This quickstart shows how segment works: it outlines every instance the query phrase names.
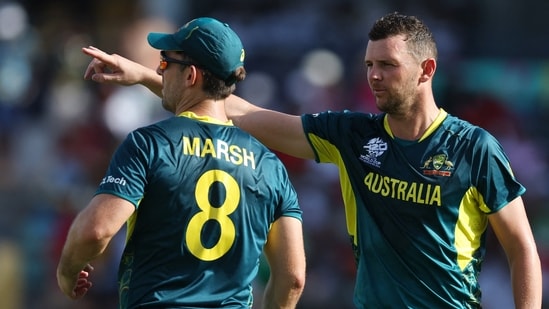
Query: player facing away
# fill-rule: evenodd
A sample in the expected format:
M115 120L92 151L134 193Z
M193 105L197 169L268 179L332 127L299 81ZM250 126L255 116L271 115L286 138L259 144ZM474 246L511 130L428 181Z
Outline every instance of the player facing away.
M251 308L253 303L252 283L258 271L260 257L264 251L271 270L263 301L265 308L294 308L303 290L305 277L305 260L302 235L301 214L296 194L283 165L274 154L249 134L234 126L225 114L224 99L234 91L236 82L245 78L244 51L239 37L225 24L212 18L202 17L191 21L172 34L150 33L148 39L149 45L162 51L157 73L163 78L163 107L174 113L173 117L132 131L117 149L93 199L76 217L70 229L57 270L58 283L64 293L72 299L83 297L91 286L91 261L104 251L112 238L127 221L127 242L120 261L119 276L120 308Z

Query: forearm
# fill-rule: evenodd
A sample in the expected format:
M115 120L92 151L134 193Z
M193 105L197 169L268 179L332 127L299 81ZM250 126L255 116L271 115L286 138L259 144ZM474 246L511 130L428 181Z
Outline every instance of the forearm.
M502 209L495 213L488 216L491 226L504 250L506 254L510 269L515 307L521 309L532 308L541 309L542 289L542 273L540 260L535 240L532 232L530 228L524 205L521 197L517 197Z
M58 276L62 276L66 280L70 280L76 278L78 274L86 265L104 252L113 235L112 232L101 231L94 225L94 221L89 219L94 217L85 210L76 217L70 228L59 262L57 272Z
M270 148L298 158L311 159L315 159L315 154L304 133L301 117L263 108L256 106L237 96L230 96L226 101L226 112L228 117L232 120L234 124L252 135L265 145Z
M133 204L116 196L108 194L98 194L91 200L89 205L77 215L70 228L60 259L57 270L57 277L59 286L65 294L74 299L81 297L86 294L87 290L91 287L91 283L88 279L89 273L93 269L89 263L104 252L112 239L131 215L135 212L135 208Z
M147 88L156 95L161 98L163 97L162 92L163 85L162 84L162 79L161 75L158 75L154 70L144 67L143 68L142 77L139 83L141 84Z
M520 309L539 309L542 305L542 283L541 266L539 258L535 250L531 250L531 253L526 253L522 258L518 259L514 262L510 261L512 284L512 286L515 304L515 308Z
M93 242L89 244L76 240L73 235L69 234L69 237L64 248L58 265L56 274L58 285L61 291L71 299L76 299L84 296L92 285L89 279L89 275L93 268L89 263L91 261L105 250L108 242Z
M282 285L274 282L272 275L268 282L264 293L263 306L264 309L292 309L296 307L299 299L302 293L303 288L304 287L296 283L295 285L292 281L285 281Z
M300 220L290 217L282 217L275 221L272 226L264 251L270 267L270 276L264 294L264 307L269 309L273 308L295 308L305 286L306 268L306 262L302 234L302 225Z
M63 249L57 270L58 274L66 278L76 278L79 272L88 264L104 252L108 244L108 241L98 241L94 242L69 239L68 240Z
M230 95L225 102L225 110L228 118L232 120L235 125L241 127L243 121L246 117L245 116L258 108L247 101L235 95Z

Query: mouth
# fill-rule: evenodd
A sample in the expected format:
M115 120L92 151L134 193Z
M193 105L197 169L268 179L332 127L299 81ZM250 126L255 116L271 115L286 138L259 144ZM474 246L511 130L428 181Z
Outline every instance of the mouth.
M386 88L384 87L380 84L376 82L372 82L374 83L370 83L370 85L369 85L371 90L374 94L377 93L381 93L386 91Z
M385 89L377 88L372 88L372 92L374 96L378 96L381 95L387 91Z

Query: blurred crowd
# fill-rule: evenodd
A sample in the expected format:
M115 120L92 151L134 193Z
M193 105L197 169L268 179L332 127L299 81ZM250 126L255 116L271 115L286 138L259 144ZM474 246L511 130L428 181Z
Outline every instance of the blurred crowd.
M77 302L67 300L57 289L55 267L67 230L74 215L88 202L102 177L113 151L130 130L169 116L161 107L160 100L141 86L127 87L100 85L81 78L90 59L81 53L81 47L93 45L111 53L118 53L155 69L160 56L146 42L147 33L153 31L171 31L196 16L211 16L229 23L241 37L247 52L247 79L236 88L238 94L259 105L296 114L329 110L377 111L365 78L363 57L367 41L367 31L375 18L394 10L419 16L432 28L439 45L440 58L435 83L437 103L446 110L484 127L501 141L510 158L516 176L528 188L524 199L537 241L545 273L549 279L549 185L549 125L549 47L544 36L543 16L530 11L521 18L524 7L539 7L539 13L549 5L541 0L512 1L419 1L411 5L405 1L319 0L270 1L228 0L218 3L212 0L192 1L188 0L0 1L0 309L116 308L117 299L116 270L125 235L121 233L110 246L107 254L95 263L94 286L87 297ZM345 226L337 172L334 167L280 155L288 169L303 208L308 270L307 284L299 308L351 308L355 266ZM484 305L487 309L513 308L506 260L493 236L489 233L487 258L481 273ZM262 267L256 283L257 305L269 270ZM516 13L503 19L502 13L509 10Z

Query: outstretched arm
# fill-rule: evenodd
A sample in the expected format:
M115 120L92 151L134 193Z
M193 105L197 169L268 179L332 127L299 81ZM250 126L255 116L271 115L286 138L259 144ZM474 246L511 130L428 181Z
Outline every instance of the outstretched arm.
M314 153L304 133L300 116L287 114L258 107L235 95L231 95L226 101L226 111L229 118L239 127L248 132L270 148L295 157L309 159L314 159ZM153 70L116 54L108 54L95 47L86 47L81 50L93 58L86 70L84 77L100 83L108 83L122 85L129 85L142 84L158 96L162 98L162 77Z
M248 132L268 147L281 152L298 158L311 159L315 158L313 150L306 137L303 128L300 116L287 114L272 110L262 108L254 105L240 97L232 95L226 99L226 112L229 118L239 127Z
M91 46L82 48L83 53L93 57L86 70L84 76L85 79L90 79L96 82L103 83L107 83L130 86L129 85L141 84L146 87L158 96L162 98L162 77L154 70L116 54L109 54L97 48Z
M522 199L518 197L499 211L489 216L489 220L492 227L507 256L511 274L512 286L515 304L515 308L541 308L542 304L542 277L540 259L537 250L535 242L525 210Z

